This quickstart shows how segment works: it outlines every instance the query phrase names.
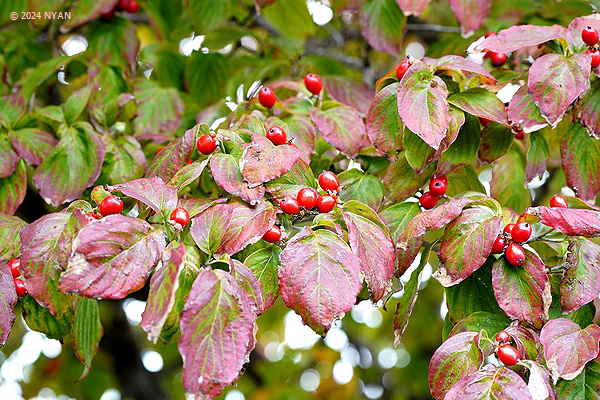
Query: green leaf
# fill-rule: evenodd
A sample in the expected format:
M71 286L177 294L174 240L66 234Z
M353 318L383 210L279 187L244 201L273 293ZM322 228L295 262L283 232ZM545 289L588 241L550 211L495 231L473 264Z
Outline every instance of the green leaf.
M105 65L117 66L123 68L126 76L135 76L136 60L139 44L135 25L129 20L121 18L114 18L109 21L99 19L91 23L87 34L87 38L89 45L87 51L95 61Z
M387 86L377 93L370 106L366 118L366 126L368 138L378 151L387 158L392 161L397 160L397 155L402 149L404 126L398 113L397 99L398 83L396 82Z
M187 91L200 107L204 107L223 99L226 93L225 91L226 85L231 75L230 65L228 59L219 54L205 54L198 51L194 51L187 61L184 73L184 78L185 86Z
M117 6L118 0L79 0L69 11L73 17L66 20L61 29L68 31L85 23L99 18L102 13L108 13Z
M373 209L377 210L381 204L384 194L384 186L376 177L368 173L364 173L357 169L353 169L342 172L338 175L341 185L345 186L344 190L341 192L340 197L344 202L351 200L357 200L366 204Z
M104 332L101 324L97 300L81 297L77 300L71 329L74 350L77 357L84 365L84 370L79 379L85 378L88 374L91 368L92 360L98 350L100 341Z
M19 218L2 213L0 213L0 261L7 261L19 257L21 245L20 238L17 233L27 224Z
M265 183L266 191L272 196L277 199L281 199L287 196L291 196L295 197L300 190L305 187L311 187L317 189L316 181L312 171L309 165L301 159L296 161L296 162L288 172L277 178Z
M479 146L479 140L480 136L478 119L466 113L465 118L465 122L462 126L455 141L451 144L449 148L442 153L438 162L437 167L436 174L440 175L444 175L448 174L461 166L468 165L477 154L477 150Z
M62 108L64 113L64 118L69 125L75 122L81 113L86 107L90 96L91 91L91 87L87 85L82 88L76 91L62 104Z
M315 33L315 26L309 13L305 2L293 0L279 0L261 10L265 18L276 30L280 32L282 36L288 36L294 38L303 38Z
M560 379L555 387L556 389L557 398L564 400L595 399L600 398L600 359L597 358L587 363L583 371L578 376L571 380Z
M27 189L27 173L25 163L23 159L21 159L12 175L5 178L0 178L0 213L11 215L15 213L20 205L24 200Z
M560 303L562 301L558 295L553 295L553 299L548 313L549 315L549 320L560 318L566 318L578 324L582 329L593 323L596 311L595 305L591 302L582 306L575 311L568 313L562 310Z
M525 175L525 161L521 154L514 148L504 156L493 163L492 178L490 183L491 189L491 195L504 207L508 207L519 213L523 211L531 205L531 196L529 190L524 187Z
M533 132L529 135L530 141L530 145L527 154L526 178L525 183L528 184L536 177L541 177L546 170L546 163L550 156L548 145L542 133L538 132Z
M418 136L407 129L404 132L402 146L405 150L406 159L416 174L419 174L433 161L435 150L428 145L425 141Z
M490 122L481 132L481 139L478 154L480 161L487 163L491 163L506 154L514 140L514 135L511 130L503 125L494 122Z
M421 210L417 202L407 202L405 203L395 204L378 213L382 220L389 229L395 244L402 232L414 217L421 212Z
M480 117L506 125L508 124L506 110L504 104L495 94L484 88L476 87L452 95L448 97L448 103L453 105L470 114L475 116Z
M106 147L106 155L102 173L105 174L107 179L110 184L116 184L128 182L143 176L146 169L146 158L140 144L134 137L128 136L120 136L114 139L109 135L103 135L102 140Z
M26 70L21 78L15 83L15 87L20 88L20 95L24 97L26 101L29 101L30 97L38 87L58 70L62 67L64 67L70 62L71 58L67 56L59 56L38 64L35 68L30 68Z
M39 304L37 302L32 296L27 296L21 299L21 303L23 308L23 315L25 322L30 329L43 333L49 338L63 341L62 340L65 336L69 334L73 317L73 310L70 306L60 318L58 318L53 315L45 308Z
M179 53L178 48L172 43L157 43L150 43L143 47L138 54L138 58L140 62L147 63L153 67L151 77L160 82L163 87L174 87L183 91L183 75L185 67L186 57Z
M433 172L434 169L432 165L425 169L421 175L416 175L405 157L402 157L388 167L386 174L383 179L384 185L389 192L389 198L396 202L400 202L411 196L428 181Z
M458 322L452 329L449 335L449 337L461 332L478 332L482 329L486 331L489 337L494 337L496 333L510 325L511 319L504 314L494 313L483 311L476 311Z
M234 2L233 0L186 0L185 5L186 9L191 17L192 26L195 28L195 34L202 34L210 31L223 23L229 17L233 10Z
M139 104L138 110L138 114L134 121L135 136L139 136L141 140L158 136L165 135L172 136L179 126L180 126L184 108L183 102L178 91L173 88L161 88L156 83L149 80L143 79L135 82L134 87L134 93Z
M400 53L405 32L406 17L402 12L395 0L372 0L366 2L359 11L359 21L362 34L365 39L371 46L377 50L398 56Z
M279 246L272 245L272 246L258 250L251 254L244 260L244 264L252 271L258 281L261 291L264 303L264 308L267 309L273 305L279 295L278 272L280 261L279 257L282 251Z
M561 142L560 146L561 152L562 168L566 177L567 185L572 188L578 197L585 201L591 201L595 200L596 196L600 191L600 179L589 179L592 177L596 177L600 176L600 142L588 135L584 127L578 123L573 123L566 136Z

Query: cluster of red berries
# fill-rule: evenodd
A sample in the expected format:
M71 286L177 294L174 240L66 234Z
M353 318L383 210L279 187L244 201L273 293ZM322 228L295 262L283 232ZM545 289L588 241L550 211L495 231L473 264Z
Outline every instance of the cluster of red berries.
M8 262L8 265L11 271L12 277L13 277L16 290L17 297L24 297L27 293L25 285L22 279L18 277L21 275L19 268L20 269L21 264L19 259L13 259Z
M525 242L530 238L532 231L531 225L526 222L520 222L516 224L507 224L504 228L502 234L498 235L493 244L492 249L492 254L500 254L504 252L509 263L514 266L521 266L525 260L526 256L523 248L519 243Z
M200 137L197 142L197 149L201 154L208 155L214 152L217 146L216 134L212 132L211 133Z
M591 64L592 70L600 66L600 51L597 46L599 39L599 34L597 30L591 26L587 26L587 27L583 29L581 35L583 40L586 45L590 47L586 52L591 58Z
M493 66L497 68L501 66L506 62L508 57L507 54L503 53L491 52L486 52L486 53L483 58L490 58ZM489 32L485 34L485 38L487 38L495 34L495 32Z
M496 337L497 345L496 353L499 360L506 366L513 366L517 364L521 357L519 351L513 346L509 342L513 339L508 332L502 330L497 333Z
M136 13L140 10L140 6L137 0L120 0L113 9L108 12L102 14L101 16L107 20L111 20L114 16L116 11L123 11L131 13Z
M433 208L437 203L439 198L445 195L447 189L448 181L446 175L442 175L436 177L430 181L429 186L429 191L424 193L419 199L419 202L424 209L428 210Z
M314 189L309 187L301 189L295 198L287 196L278 204L284 213L291 214L296 214L303 210L309 211L316 207L320 213L326 213L331 211L336 205L340 188L340 183L335 173L328 171L323 171L317 179L321 188L327 192L327 194L320 194Z
M261 105L266 108L271 109L275 104L277 100L276 96L274 92L271 88L264 86L259 90L258 95L258 100ZM321 91L323 86L321 78L317 75L312 73L308 73L304 78L304 82L307 89L310 92L314 95L318 95Z

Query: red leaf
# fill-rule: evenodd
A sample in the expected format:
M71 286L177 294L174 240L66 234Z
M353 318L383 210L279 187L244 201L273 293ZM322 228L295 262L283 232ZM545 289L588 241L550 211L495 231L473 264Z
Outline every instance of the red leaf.
M169 314L175 303L176 295L179 285L179 275L183 268L186 254L186 246L177 242L171 242L164 251L162 257L162 266L153 275L150 281L148 297L145 310L142 314L142 319L139 326L147 333L149 342L156 343L165 322Z
M3 261L0 264L0 348L4 345L12 329L15 319L14 307L17 302L17 296L13 277L7 263Z
M275 221L276 217L276 210L268 203L264 201L252 208L243 203L232 202L228 204L234 208L230 222L222 239L217 253L223 253L234 254L240 251L249 245L258 241L267 230L271 228Z
M479 347L479 333L473 332L464 332L455 335L447 339L435 352L430 360L428 378L431 393L434 398L439 399L443 399L447 392L462 378L477 371L483 363L484 357L482 350Z
M430 0L396 0L399 6L403 12L406 16L414 15L415 16L419 16L423 11L428 4L429 4Z
M178 201L177 191L172 187L166 185L163 180L157 177L145 178L138 179L125 183L109 187L109 191L118 190L124 195L131 197L143 203L160 215L161 213L165 218L177 207Z
M322 134L324 140L336 148L341 152L351 158L356 157L360 150L370 146L362 116L354 108L347 106L342 105L322 111L313 107L310 111L310 115L312 120Z
M265 136L253 134L251 143L244 151L240 163L241 174L252 188L263 183L279 177L288 172L299 158L301 154L297 147L292 144L284 144L276 146L268 139Z
M542 223L553 228L566 235L575 236L582 236L591 238L600 236L600 212L595 210L563 208L551 208L543 206L528 208L527 213L539 217Z
M267 129L275 125L281 127L287 134L287 138L300 150L302 159L308 164L310 163L312 155L314 151L316 136L316 129L314 124L308 115L295 114L283 119L276 117L269 117L267 120ZM265 130L260 134L264 134Z
M0 178L4 178L12 175L20 158L17 154L13 149L9 138L7 135L3 135L0 139Z
M588 134L596 139L600 139L600 116L597 111L600 107L600 80L595 79L592 84L590 90L582 96L581 100L576 104L576 114L580 119L580 123L585 126Z
M541 114L539 107L534 103L533 99L529 93L527 86L524 85L519 88L510 101L508 107L508 119L513 123L519 124L525 133L528 133L539 130L548 125L547 122Z
M540 342L543 346L545 360L555 385L559 378L571 380L577 377L583 370L587 362L596 358L600 349L599 343L600 339L600 327L594 324L590 325L584 329L574 322L565 318L560 318L547 322L542 329L540 335Z
M257 279L249 268L240 261L235 259L230 258L229 262L230 272L240 287L247 295L255 315L260 315L265 309L265 305L263 299L261 287Z
M495 296L499 305L506 313L510 317L539 328L548 320L548 312L551 302L550 283L544 264L537 254L525 249L526 258L522 266L516 267L509 264L505 257L501 257L494 263L492 273L492 284Z
M227 192L239 197L252 205L259 203L264 196L265 192L265 187L261 185L249 189L248 183L245 182L237 162L233 156L229 154L218 153L213 155L210 159L210 168L216 183Z
M529 360L522 360L521 363L527 367L529 371L529 377L527 387L533 400L556 400L556 394L554 388L551 383L549 373L545 367L537 362Z
M564 27L559 25L547 26L523 25L519 25L502 30L495 34L490 36L474 49L475 53L485 50L502 53L506 53L515 51L524 47L535 46L557 38L565 39L567 35L567 31ZM578 34L581 35L581 29Z
M498 367L488 364L481 370L471 374L460 380L447 394L444 400L481 399L526 400L533 400L526 384L518 374L505 367Z
M304 322L320 335L324 335L329 329L335 319L339 319L355 305L357 295L361 288L360 260L351 250L346 243L335 234L327 230L312 231L309 227L305 227L290 240L281 255L281 266L279 270L279 284L282 298L285 304L302 316Z
M394 83L385 87L376 94L366 114L366 128L369 140L374 145L378 152L387 158L392 161L396 161L397 155L402 149L402 143L404 126L398 112L397 97L398 83Z
M360 258L361 266L372 302L377 302L391 290L395 263L395 248L388 229L374 210L362 203L354 200L350 200L342 205L342 214L348 230L348 237L352 251Z
M536 59L529 70L528 89L535 103L540 109L542 115L553 128L560 122L565 111L577 97L589 88L589 84L591 57L586 54L575 54L569 57L557 54L546 54Z
M465 73L473 73L478 75L482 84L492 84L496 82L496 79L482 66L474 62L457 55L447 55L437 59L424 59L435 71L457 71Z
M69 259L67 269L62 273L59 288L62 293L76 293L82 296L100 299L119 299L134 291L139 290L145 283L151 269L157 264L166 245L164 232L153 227L145 221L117 214L108 216L88 224L79 233L73 242L71 255Z
M196 244L202 251L210 256L214 254L218 249L230 223L234 209L232 206L225 204L217 204L205 210L197 216L193 218L190 230L190 234Z
M593 204L596 196L600 191L600 145L599 141L589 136L581 124L573 123L566 135L562 139L560 148L561 152L562 168L566 176L567 185L572 188L578 197Z
M400 82L397 95L399 115L407 128L417 135L430 146L437 150L447 131L450 119L447 100L448 92L444 81L433 74L425 63L417 61L407 71Z
M185 198L179 199L179 206L185 208L189 213L191 218L201 213L205 210L214 205L226 202L229 199L225 198L222 198L214 200L209 198L193 198Z
M233 276L223 270L213 270L205 266L195 279L180 320L182 334L177 347L183 359L183 384L188 398L213 398L220 394L223 388L236 381L254 343L254 333L255 317L246 294L237 284Z
M365 116L375 96L374 90L369 86L366 83L352 80L345 76L330 75L323 77L323 83L328 95L334 100L345 105L355 108L360 113Z
M592 301L600 294L600 245L581 237L571 239L569 243L565 269L560 286L560 297L561 307L564 313L571 312Z
M449 0L449 4L461 26L461 31L463 36L469 36L480 27L489 13L491 2L490 0Z

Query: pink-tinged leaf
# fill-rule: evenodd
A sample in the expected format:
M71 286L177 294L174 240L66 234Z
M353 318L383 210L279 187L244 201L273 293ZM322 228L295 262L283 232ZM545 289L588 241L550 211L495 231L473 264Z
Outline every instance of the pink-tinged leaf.
M549 372L544 366L537 362L529 360L522 360L521 364L525 365L529 371L529 377L527 387L531 396L532 400L556 400L556 394L554 388L551 383Z
M72 335L72 341L75 354L80 361L84 364L84 371L78 380L85 378L88 374L91 368L92 360L98 350L100 341L103 335L104 331L101 324L99 309L97 300L81 297L76 300L76 306L71 329Z
M491 0L449 0L449 4L461 26L461 31L463 36L468 36L472 35L474 31L478 30L489 13L491 4Z
M361 8L359 12L359 20L361 32L367 43L377 50L391 54L395 56L399 55L400 53L405 32L406 19L395 0L381 0L365 3Z
M518 124L523 130L526 133L534 132L548 125L539 108L534 102L532 96L529 94L527 86L522 85L513 96L509 103L507 111L508 113L508 118L511 123Z
M588 26L600 31L600 16L595 13L583 17L575 18L569 25L566 31L566 35L564 36L570 45L577 49L588 46L583 42L581 34L582 30Z
M482 66L474 62L457 55L447 55L432 61L429 65L436 71L459 71L465 73L472 73L478 75L482 84L492 84L496 82L496 79Z
M134 121L135 136L141 139L150 139L155 136L165 134L171 136L177 129L181 123L184 109L184 105L178 90L172 87L164 88L150 80L144 79L137 82L134 87L134 94L138 103L137 115Z
M463 210L459 216L447 225L440 246L438 257L441 264L433 276L445 287L454 285L462 281L483 265L490 253L494 242L501 230L502 217L487 207L477 207Z
M580 119L581 124L586 127L588 134L596 139L600 139L600 116L597 110L600 109L600 80L597 79L592 82L590 90L584 94L576 106L576 114Z
M509 149L514 141L514 135L511 129L503 125L496 123L489 123L481 132L480 146L478 152L479 161L484 165L493 162L503 156Z
M23 227L27 225L26 223L19 218L5 214L0 213L0 262L6 262L14 258L19 257L21 246L20 238L18 234Z
M589 83L591 59L588 54L575 54L570 57L557 54L546 54L536 59L529 70L528 89L534 102L540 109L542 115L553 128L560 122L564 113L577 97L589 88Z
M317 188L316 180L310 167L304 160L299 159L287 173L265 184L266 189L269 194L276 199L280 200L287 196L291 196L295 198L301 189L307 187Z
M235 382L238 378L251 350L250 346L254 341L254 331L255 317L246 293L238 286L233 276L223 270L213 270L206 266L197 276L191 289L188 299L182 312L180 322L182 333L178 346L179 351L183 359L183 385L189 398L213 398L220 394L223 388Z
M596 196L600 191L600 142L588 135L582 125L574 122L571 127L561 142L560 147L561 152L562 168L565 174L567 185L572 188L578 197L587 202L594 203Z
M408 245L414 238L423 236L427 231L431 231L439 229L445 226L461 214L464 207L472 201L470 198L455 198L433 209L421 212L410 220L398 238L397 243L397 247L401 249L408 249Z
M499 305L509 317L539 328L548 320L548 312L551 302L550 284L544 263L537 254L525 249L526 258L522 266L516 267L509 264L505 257L499 258L494 264L492 272L492 284L495 296Z
M472 399L491 400L495 399L512 400L533 400L526 384L518 374L507 368L503 367L498 367L488 364L482 369L467 376L458 381L455 386L450 389L443 400L461 400Z
M25 159L30 164L34 166L41 164L58 142L51 134L34 128L26 128L15 131L11 131L9 134L13 146L20 157Z
M479 333L473 332L463 332L448 338L435 352L430 360L428 378L431 395L436 399L443 399L447 392L461 379L469 374L476 372L483 364L484 356L482 351L479 347Z
M263 184L249 189L248 183L245 182L237 162L233 156L229 154L218 153L213 155L210 159L210 165L211 171L216 183L227 192L237 196L246 202L252 205L259 203L265 195L265 189Z
M279 295L278 274L278 270L280 263L280 255L282 251L280 247L275 245L270 247L261 249L249 255L244 261L244 263L257 279L259 284L263 300L265 310L271 307L275 302Z
M210 133L208 126L204 124L200 124L186 131L183 137L174 139L160 152L155 156L148 168L146 175L148 177L158 176L165 182L169 182L177 172L179 170L186 165L196 147L197 140L202 136Z
M108 216L87 225L81 230L73 242L71 254L68 261L67 269L62 273L59 288L62 293L75 293L85 297L101 299L119 299L134 291L138 290L144 285L151 270L159 261L166 245L164 232L153 227L145 221L117 214Z
M12 175L20 158L18 154L14 150L10 140L7 135L3 135L0 139L0 178L4 178L8 177Z
M408 70L400 82L397 94L398 112L406 127L421 138L430 146L437 150L445 136L450 122L447 99L448 91L443 80L433 74L425 63L417 61Z
M396 0L404 15L409 16L411 15L418 16L422 13L426 6L429 4L430 0Z
M179 199L179 206L185 208L189 213L191 218L201 213L205 210L214 205L226 202L229 199L225 198L216 199L204 198L193 198L185 198Z
M313 107L310 111L310 115L312 120L326 141L348 157L353 158L358 154L360 150L370 146L370 144L363 119L359 112L350 106L341 105L341 106L330 108L324 111L319 110Z
M68 129L63 135L61 139L35 171L33 178L36 187L40 190L40 194L46 202L56 207L63 203L75 200L82 194L84 190L93 184L100 174L105 154L105 147L99 134L95 132L92 126L86 122L80 122Z
M529 143L530 144L527 152L527 163L525 177L525 184L528 184L537 177L542 177L546 170L547 161L550 157L550 153L548 145L543 135L538 132L534 132L529 135L530 140Z
M199 178L208 164L211 158L207 158L201 161L195 161L190 164L184 166L180 169L176 173L166 185L173 187L178 192Z
M334 100L345 105L353 107L364 116L366 115L375 96L375 91L369 86L366 83L352 80L347 77L333 75L323 77L323 84L329 96Z
M72 29L85 23L99 18L104 13L108 13L116 7L118 0L82 0L73 6L69 11L73 18L66 19L65 23L62 26L62 30L67 32Z
M494 162L492 172L492 179L490 183L491 189L491 194L503 207L507 207L517 212L524 210L531 205L531 195L529 189L524 187L526 162L521 152L520 152L513 147L508 153Z
M448 103L453 105L470 114L503 124L508 126L507 114L504 104L495 94L484 88L477 87L454 94L448 97Z
M542 329L540 335L540 342L543 346L546 363L555 384L561 378L568 380L574 379L581 373L587 362L596 358L600 349L599 345L600 337L600 327L594 324L590 325L584 329L574 322L565 318L561 318L548 321Z
M14 281L9 267L7 263L3 261L0 261L0 348L4 345L12 329L15 319L14 307L17 302L17 296Z
M279 177L288 172L299 158L301 154L297 147L292 144L285 144L277 146L264 136L253 134L251 143L244 151L240 163L240 169L243 177L250 186L254 187L263 183Z
M530 328L526 328L520 325L512 325L505 328L505 331L510 334L514 341L522 359L528 359L533 360L537 359L539 351L541 351L541 347L539 347L539 333Z
M474 49L475 53L485 50L501 53L506 53L515 51L525 47L534 46L541 44L554 39L565 39L567 35L567 31L564 27L559 25L547 26L523 25L519 25L502 30L495 34L490 36Z
M107 176L109 182L116 184L131 181L142 177L146 170L147 164L146 157L138 140L131 136L121 136L114 139L109 135L103 135L102 139L106 147L106 151L110 156L106 157L107 162L103 167L103 171Z
M77 216L64 212L46 215L21 230L20 235L22 245L21 252L21 266L28 292L39 304L45 307L55 316L60 318L67 309L71 307L72 297L58 291L61 272L66 268L71 250L72 243L81 227L81 223Z
M313 231L309 227L305 227L290 240L281 255L281 266L279 270L279 284L282 298L285 304L302 316L303 321L317 333L321 335L325 335L335 320L340 318L351 309L361 288L361 264L360 260L340 237L333 233L324 229Z
M265 305L263 300L261 287L257 279L251 270L243 263L238 260L230 258L229 262L230 272L240 287L246 294L251 305L252 309L257 316L261 314L265 309Z
M228 204L233 207L233 211L230 222L222 239L217 253L235 254L243 249L247 246L260 240L265 232L272 227L276 218L276 209L264 200L253 208L244 203L234 202Z
M415 173L405 157L402 157L389 166L383 179L383 183L386 189L388 189L388 198L396 202L400 202L411 196L428 181L434 170L433 165L428 166L419 176Z
M571 239L569 243L565 269L560 285L560 299L561 307L564 313L575 311L584 305L594 300L600 293L600 246L592 241L580 237Z
M156 177L144 178L138 179L111 187L111 191L116 190L120 191L123 195L136 199L149 207L157 213L167 217L170 212L177 207L178 199L177 193L175 189L165 184L161 178Z
M396 269L394 275L398 277L402 276L410 267L415 259L420 250L423 243L423 237L418 237L410 240L406 246L406 250L396 246Z
M372 301L377 302L387 294L392 288L392 280L395 267L395 248L389 230L381 220L375 211L365 204L355 200L350 200L342 205L342 215L348 229L348 237L351 249L360 259L362 272Z
M301 152L301 157L306 163L310 163L312 154L314 153L315 142L316 138L316 128L309 116L297 114L285 118L283 120L277 117L269 117L267 120L267 129L275 125L280 126L286 132L288 140L292 140L292 142ZM261 134L264 134L264 130Z
M217 251L226 232L233 214L234 207L226 204L216 204L201 213L192 219L191 223L190 233L197 246L206 254L211 255Z
M165 250L162 256L162 266L154 272L149 285L149 292L145 310L142 314L142 319L139 326L146 332L149 341L156 343L169 314L175 304L176 296L179 285L179 276L183 268L186 254L186 246L177 242L171 242Z
M562 400L593 399L597 399L600 395L600 358L597 358L587 363L582 373L572 380L560 380L555 386L558 399Z
M18 164L13 174L5 178L0 178L0 213L11 215L15 213L23 201L27 191L27 172L25 163L22 159Z
M542 223L553 228L566 235L575 236L582 236L591 238L600 236L600 212L595 210L587 209L557 208L551 208L543 206L527 209L527 213L539 217Z
M376 211L378 210L385 194L384 186L381 182L380 179L371 174L363 172L357 169L350 169L339 174L338 177L344 189L340 194L340 199L344 202L352 200L357 200L367 205Z
M369 140L374 145L378 152L387 158L392 161L396 161L398 153L402 150L402 146L404 126L398 112L397 97L398 83L394 83L385 87L376 94L366 114L366 128Z

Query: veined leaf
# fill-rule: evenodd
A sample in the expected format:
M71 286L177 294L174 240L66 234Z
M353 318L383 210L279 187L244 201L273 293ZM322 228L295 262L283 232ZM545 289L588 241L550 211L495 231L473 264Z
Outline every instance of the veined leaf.
M15 286L12 274L10 269L5 261L0 261L0 348L4 345L12 329L15 319L14 307L17 302L17 298Z
M470 114L506 125L508 124L506 111L503 102L493 93L486 89L477 87L454 94L448 97L448 103L453 105Z
M317 189L316 181L310 166L303 160L299 158L288 172L264 184L268 193L276 199L282 199L287 196L291 196L295 198L301 189L306 187L310 187Z
M414 15L419 16L423 11L428 4L429 4L430 0L397 0L398 5L406 16Z
M449 0L449 4L461 26L461 32L463 36L469 36L480 27L485 19L488 15L490 10L491 2L490 0Z
M577 196L583 200L592 202L600 191L600 145L599 141L589 136L581 124L573 123L566 136L562 141L560 146L562 163L562 167L566 177L567 184L573 189Z
M15 213L23 201L27 191L27 172L24 160L20 160L14 172L8 177L4 178L0 178L0 213L11 215Z
M280 247L274 245L270 247L261 249L249 255L244 261L244 263L257 279L260 287L264 303L264 309L270 308L275 302L279 295L278 274L278 270L280 263L280 256L282 251Z
M19 218L6 214L0 213L0 262L6 262L14 258L19 257L21 246L20 238L18 234L23 227L27 225L26 223Z
M486 38L483 42L474 49L475 52L486 50L502 53L506 53L515 51L525 47L534 46L541 44L554 39L565 39L568 31L562 26L558 25L546 26L524 25L518 26L512 26ZM580 37L581 28L578 33Z
M389 192L388 197L396 202L400 202L411 196L429 180L429 178L433 173L433 165L430 165L421 175L417 175L410 166L405 157L400 158L389 166L383 179L384 185Z
M436 71L459 71L463 73L472 73L476 74L480 77L481 83L495 83L496 79L482 66L474 62L457 55L447 55L431 62L431 67Z
M376 211L381 204L384 196L384 185L374 176L367 173L363 173L357 169L352 169L343 172L338 175L341 185L344 186L344 190L340 194L341 201L357 200L363 202Z
M62 315L58 318L51 314L47 309L42 306L31 296L27 296L21 299L21 304L23 308L23 319L29 328L42 333L51 339L62 340L70 333L74 312L72 306L69 306Z
M279 177L288 172L300 157L300 151L292 144L285 144L277 146L264 136L254 134L250 145L245 149L240 162L240 170L243 177L246 182L253 187Z
M362 6L359 12L359 21L362 34L366 41L375 49L384 52L397 56L400 52L405 31L406 18L403 14L395 0L379 0L377 1L369 1Z
M508 127L491 121L481 132L480 146L478 152L478 156L481 163L491 163L503 156L510 148L514 140L514 134Z
M600 245L582 237L570 239L566 262L566 266L560 286L560 301L563 312L571 312L594 300L600 293Z
M381 154L393 162L397 159L397 155L402 149L404 125L398 113L398 102L397 97L398 87L398 83L392 83L384 88L376 94L366 114L366 128L369 140Z
M135 82L134 87L134 94L138 103L137 116L134 121L134 126L135 136L141 140L159 138L169 138L179 128L184 110L184 104L180 96L179 91L173 88L160 88L157 83L147 79L143 79Z
M14 148L20 157L25 159L28 163L34 166L40 165L43 161L51 152L58 142L51 134L35 128L26 128L15 131L8 132Z
M312 120L322 134L324 140L336 148L341 152L351 158L356 157L360 150L369 146L370 144L367 134L366 128L360 113L353 108L345 105L341 105L322 111L313 107L310 111L310 115Z
M85 368L79 380L85 378L88 374L91 368L91 362L98 350L100 341L103 335L103 330L100 319L98 304L97 300L80 297L76 302L75 311L71 328L74 351L78 359L83 363Z
M259 203L264 196L265 192L265 187L261 185L251 188L244 179L237 162L233 156L229 154L218 153L210 156L210 165L211 171L216 183L228 193L238 196L243 200L251 205Z
M507 109L509 122L520 125L525 133L528 133L536 131L548 125L546 119L543 117L539 108L535 103L525 84L519 88L510 101Z
M595 237L600 236L600 212L595 210L574 208L551 208L543 206L527 209L528 213L539 217L542 223L553 228L566 235L574 236Z
M260 240L266 231L271 228L275 221L276 217L276 210L268 203L263 201L253 208L244 203L236 202L232 202L227 205L234 208L230 221L222 240L217 253L235 254L243 249L247 246Z
M531 205L531 195L529 190L524 187L525 175L525 160L518 151L513 148L504 156L498 159L493 163L491 187L491 195L500 202L503 207L509 207L518 213Z
M118 190L124 195L131 197L141 202L149 207L159 215L163 215L165 219L177 206L178 200L177 193L174 188L168 186L158 177L144 178L138 179L125 183L114 186L114 190Z
M535 178L543 175L546 170L546 163L550 156L548 145L543 135L537 132L534 132L529 135L530 141L530 146L527 153L527 162L525 178L525 183L528 184Z
M234 208L226 204L217 204L205 210L197 216L192 219L190 233L195 243L202 251L210 256L214 254L218 249L227 230L233 214Z
M444 398L446 400L456 400L476 397L482 400L502 399L509 400L532 400L532 397L524 380L515 372L505 367L498 367L488 364L482 369L463 378L459 381L449 390Z

